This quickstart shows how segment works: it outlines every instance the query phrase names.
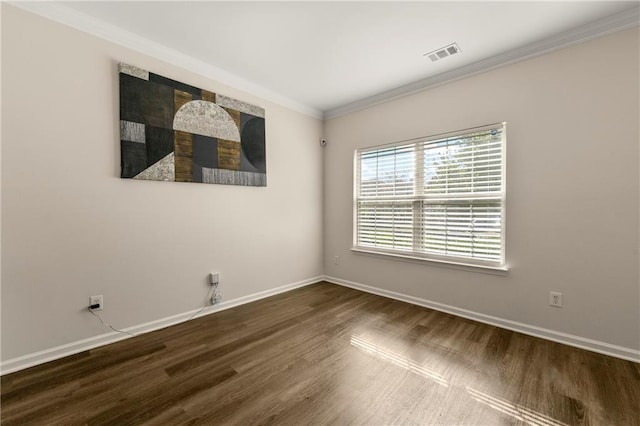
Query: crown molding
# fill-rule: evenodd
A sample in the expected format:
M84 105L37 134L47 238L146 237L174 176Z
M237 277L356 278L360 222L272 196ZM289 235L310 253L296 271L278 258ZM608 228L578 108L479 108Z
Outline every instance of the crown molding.
M323 119L322 111L294 100L227 71L138 35L78 11L54 1L10 1L6 3L18 8L73 28L127 48L155 58L211 79L226 85L315 118Z
M618 13L556 35L482 60L393 89L334 108L324 111L324 120L331 119L373 106L416 93L447 83L507 65L523 61L567 47L640 25L640 6Z
M376 105L423 91L437 86L494 69L526 60L593 39L638 26L640 22L640 6L627 10L556 35L470 64L337 107L322 111L294 100L215 66L95 18L53 1L9 1L8 4L144 54L161 60L280 105L313 117L328 120Z

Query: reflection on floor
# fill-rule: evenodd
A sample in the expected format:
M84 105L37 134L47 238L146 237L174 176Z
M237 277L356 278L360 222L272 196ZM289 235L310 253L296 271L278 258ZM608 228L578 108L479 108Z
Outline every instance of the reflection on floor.
M538 426L568 426L566 423L560 422L550 417L527 408L500 398L497 398L469 387L466 387L467 391L471 394L473 399L503 413L508 415L527 424Z
M351 344L378 358L392 363L395 365L426 378L430 379L443 386L448 387L449 385L446 379L441 375L431 371L418 363L405 357L388 350L357 336L351 336Z
M539 426L569 426L565 423L561 422L543 414L514 403L504 399L495 397L468 386L463 389L465 389L472 399L491 408L530 425ZM350 344L377 358L391 363L404 369L410 372L431 380L445 387L449 387L449 382L444 376L429 369L422 364L413 360L408 357L386 349L385 348L359 336L352 335Z

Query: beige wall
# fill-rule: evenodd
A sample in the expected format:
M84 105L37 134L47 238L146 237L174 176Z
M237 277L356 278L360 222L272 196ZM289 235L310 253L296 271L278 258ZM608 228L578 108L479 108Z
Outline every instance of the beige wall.
M322 180L321 121L251 96L203 77L3 4L2 16L2 360L8 359L108 332L85 309L90 295L104 294L105 302L104 318L119 328L136 325L196 309L204 303L207 273L219 270L226 301L321 275ZM264 188L126 180L119 179L118 93L117 64L121 60L168 77L264 107L266 117L268 187Z
M2 4L2 361L102 334L107 330L84 311L89 295L104 294L106 319L118 327L137 325L199 308L208 289L205 276L212 270L220 271L226 301L323 274L527 324L631 348L640 348L639 229L639 102L638 29L626 31L432 89L325 122L323 135L329 142L323 153L317 142L323 132L322 122L185 70ZM353 150L358 148L500 121L508 121L507 184L507 276L498 276L351 253ZM268 188L119 180L117 61L131 63L178 80L266 108ZM564 292L564 307L558 310L547 305L549 290Z
M326 275L506 319L634 349L640 348L639 239L639 81L638 32L636 28L551 53L540 57L487 72L327 121L324 134L328 142L325 152L324 254ZM507 185L506 256L510 271L505 277L351 253L352 237L353 151L359 148L503 121L507 121ZM563 309L548 307L548 291L560 291L565 296ZM334 256L340 256L340 265L333 264Z

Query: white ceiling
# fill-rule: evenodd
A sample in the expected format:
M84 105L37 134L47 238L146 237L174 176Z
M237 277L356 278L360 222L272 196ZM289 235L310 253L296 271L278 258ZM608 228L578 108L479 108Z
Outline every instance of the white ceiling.
M595 1L567 2L235 2L67 2L63 5L94 18L156 42L280 94L319 111L331 111L348 104L502 54L584 25L610 15L638 8L638 2ZM463 52L455 56L432 64L423 54L456 41Z

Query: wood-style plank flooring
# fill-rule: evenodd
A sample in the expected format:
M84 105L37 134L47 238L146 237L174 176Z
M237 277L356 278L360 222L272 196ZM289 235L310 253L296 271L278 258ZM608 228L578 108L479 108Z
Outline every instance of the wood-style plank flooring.
M323 282L89 351L2 377L1 400L1 424L76 425L166 425L267 424L290 425L320 424L497 425L503 424L560 425L640 425L640 365L463 319L454 316Z

